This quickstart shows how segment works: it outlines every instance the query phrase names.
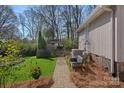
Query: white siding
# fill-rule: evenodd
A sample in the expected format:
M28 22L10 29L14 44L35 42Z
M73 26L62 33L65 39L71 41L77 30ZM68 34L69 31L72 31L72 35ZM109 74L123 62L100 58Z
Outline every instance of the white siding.
M89 34L90 35L89 38L90 36L90 41L91 53L93 53L107 58L111 58L111 46L112 48L111 42L112 38L111 40L112 36L111 31L112 30L111 27L112 23L111 25L111 16L110 12L106 12L99 17L93 22L91 23L90 30L91 30Z
M82 32L80 32L79 37L79 49L80 49L84 50L85 44L86 32L84 31Z
M111 58L111 46L112 48L111 44L111 40L112 36L111 31L111 24L112 26L111 21L111 14L108 12L106 12L100 16L90 24L89 29L89 37L88 35L89 39L89 44L90 48L89 50L91 53L99 55L107 58ZM84 33L83 31L80 35L81 35L83 36L79 36L83 38L84 36L81 34L85 34ZM83 48L80 44L79 46L81 46L78 48L82 49ZM80 40L80 42L84 42L82 41Z
M91 53L99 55L110 59L112 54L111 55L112 51L112 27L111 16L110 12L105 12L101 15L90 24L88 28L89 28L89 40L88 38L90 45L89 43L90 48L89 50ZM116 10L115 11L115 61L118 62L124 62L124 6L117 6ZM79 47L80 49L84 49L84 41L86 38L86 31L82 31L84 32L81 32L80 36L80 40L79 40L80 42Z

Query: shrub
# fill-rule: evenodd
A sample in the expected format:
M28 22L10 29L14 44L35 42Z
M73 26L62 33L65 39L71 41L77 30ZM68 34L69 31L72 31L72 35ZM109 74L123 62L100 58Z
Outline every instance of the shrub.
M20 55L25 56L35 56L36 55L36 51L37 47L35 42L29 41L25 42L21 40L17 40L19 41L16 41L16 45L17 43L19 50L20 48Z
M73 42L71 38L69 38L65 40L64 43L64 48L67 49L72 49L73 47Z
M36 46L33 47L33 45L29 44L27 45L26 45L21 49L20 54L23 56L35 56L36 54Z
M63 49L63 46L62 45L58 45L57 48L58 49Z
M40 75L42 74L41 71L40 67L35 67L34 69L33 67L31 74L34 79L39 79Z
M0 45L0 51L1 49L0 58L0 87L3 85L4 88L7 80L8 80L8 76L11 76L12 72L11 72L13 68L12 66L14 66L12 64L14 63L12 62L19 61L20 57L19 56L19 50L16 44L13 40L8 40L4 42L1 42Z
M37 58L47 58L51 56L51 52L48 50L46 49L42 50L44 49L41 49L37 50Z

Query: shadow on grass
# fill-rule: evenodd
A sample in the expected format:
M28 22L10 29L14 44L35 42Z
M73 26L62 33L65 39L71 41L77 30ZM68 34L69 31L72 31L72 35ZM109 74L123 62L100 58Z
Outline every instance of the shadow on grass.
M47 58L36 58L39 59L44 59L52 61L54 61L54 57L49 57Z
M52 58L46 58L47 60L54 61L54 59Z
M37 58L36 56L30 56L30 59L43 59L51 61L54 61L56 57L48 57L44 58L46 57L41 57ZM29 57L24 57L27 58L29 59Z

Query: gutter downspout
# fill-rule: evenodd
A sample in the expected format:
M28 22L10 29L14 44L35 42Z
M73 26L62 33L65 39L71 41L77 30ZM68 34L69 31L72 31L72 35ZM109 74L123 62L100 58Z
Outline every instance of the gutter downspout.
M89 51L89 24L87 24L86 31L86 39L85 44L86 52L88 55Z
M112 19L111 17L112 27L111 25L112 29L112 45L111 58L111 73L113 77L117 77L117 69L115 61L115 14L113 9L109 8L104 8L105 11L111 12L111 15Z

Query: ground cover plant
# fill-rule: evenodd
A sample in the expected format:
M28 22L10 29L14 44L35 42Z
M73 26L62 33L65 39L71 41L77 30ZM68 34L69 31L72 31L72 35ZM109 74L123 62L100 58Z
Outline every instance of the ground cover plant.
M70 71L72 71L72 69L70 61L70 56L66 56L65 58L65 62L67 65Z

